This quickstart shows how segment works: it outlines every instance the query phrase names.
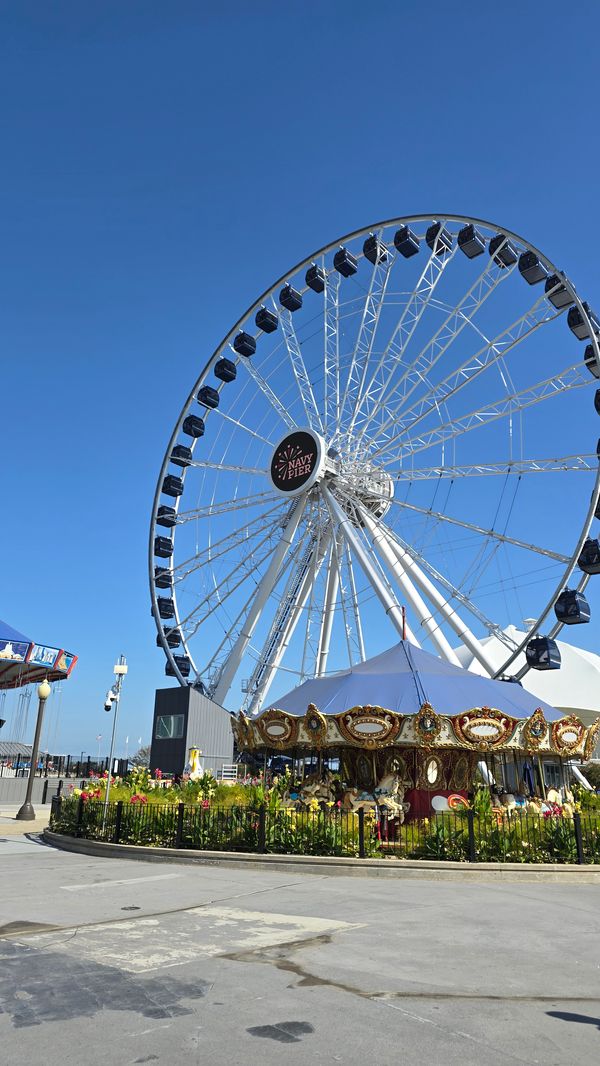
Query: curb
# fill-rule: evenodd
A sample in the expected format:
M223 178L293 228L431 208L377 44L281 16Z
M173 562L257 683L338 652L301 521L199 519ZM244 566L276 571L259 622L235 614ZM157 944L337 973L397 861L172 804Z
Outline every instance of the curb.
M130 859L151 862L183 863L195 865L282 871L332 876L390 877L421 880L473 882L550 882L559 883L600 884L600 865L491 863L474 864L423 860L367 859L322 856L278 855L214 851L191 851L187 849L155 848L133 845L107 843L72 837L45 830L41 835L45 843L62 850L100 857Z

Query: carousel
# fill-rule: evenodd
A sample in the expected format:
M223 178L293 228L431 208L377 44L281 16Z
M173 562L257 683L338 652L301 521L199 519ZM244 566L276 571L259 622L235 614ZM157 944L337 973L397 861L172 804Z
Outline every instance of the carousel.
M444 661L403 640L389 650L346 671L308 681L287 693L253 719L241 712L231 718L238 751L262 756L266 768L274 755L288 756L291 782L288 800L292 804L337 800L347 810L378 809L400 821L420 818L466 804L477 779L490 787L492 794L520 807L570 800L570 786L577 763L590 759L600 733L600 717L587 727L577 715L565 715L525 690L518 682L487 679Z

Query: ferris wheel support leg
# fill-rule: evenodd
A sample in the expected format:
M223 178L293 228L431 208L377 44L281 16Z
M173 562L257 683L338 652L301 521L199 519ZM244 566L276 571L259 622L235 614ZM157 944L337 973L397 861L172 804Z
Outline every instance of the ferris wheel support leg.
M339 587L339 572L336 564L333 544L330 550L328 565L326 589L322 620L318 646L315 676L318 677L322 676L326 669L334 615L334 609ZM339 536L337 546L339 554L340 541Z
M248 714L256 714L261 709L268 692L282 659L293 636L300 618L309 598L312 587L317 577L324 554L315 549L298 593L296 601L279 642L252 697L249 707Z
M359 512L364 524L372 539L374 546L389 567L400 589L416 615L420 620L421 626L430 638L442 657L454 665L461 666L460 662L451 646L439 627L417 589L393 550L382 526L377 523L366 509L360 507Z
M351 521L327 488L323 486L321 490L332 515L351 550L357 559L365 575L368 579L392 623L401 637L406 632L409 638L416 646L420 646L414 635L404 623L402 607L393 597L370 560L367 552L356 535Z
M289 515L280 541L262 578L258 584L254 601L239 635L224 665L215 688L211 695L214 701L222 705L228 693L256 625L276 582L281 565L292 543L305 507L305 499L301 496Z
M448 624L456 633L463 643L471 652L490 677L495 675L496 670L486 654L481 644L469 628L440 593L412 558L410 554L397 543L391 534L387 532L387 539L391 549L398 559L401 565L408 573L415 583L439 611Z

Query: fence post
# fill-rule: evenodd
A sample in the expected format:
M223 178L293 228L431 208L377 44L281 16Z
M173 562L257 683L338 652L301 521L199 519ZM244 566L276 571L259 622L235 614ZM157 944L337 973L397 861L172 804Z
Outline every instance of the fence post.
M266 852L266 808L264 804L260 806L258 814L258 848L259 852L264 853Z
M123 800L118 800L116 807L115 827L114 829L113 842L118 845L120 838L122 817L123 805Z
M50 828L53 828L55 821L59 819L62 805L62 797L60 793L57 793L51 800L51 810L49 824Z
M58 781L58 786L56 794L57 797L61 797L64 783L62 778Z
M581 817L579 811L574 811L573 816L573 820L577 853L577 862L582 865L585 861L583 845L581 821Z
M42 797L41 801L42 805L45 805L47 801L48 785L48 779L46 776L44 783L42 793Z
M359 851L359 858L365 858L365 846L364 823L364 809L362 806L358 811L358 829Z
M181 849L183 840L183 835L184 817L185 807L184 803L178 803L176 828L175 847Z
M81 836L81 827L83 819L84 803L83 797L81 795L79 798L77 814L76 827L76 831L75 835L78 837Z
M468 809L467 812L468 840L468 854L469 862L473 863L477 862L475 837L474 826L474 813L472 809Z

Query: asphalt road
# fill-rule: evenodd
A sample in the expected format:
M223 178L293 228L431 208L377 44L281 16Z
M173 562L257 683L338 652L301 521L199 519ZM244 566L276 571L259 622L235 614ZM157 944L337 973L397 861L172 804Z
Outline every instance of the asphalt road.
M600 1054L600 886L526 883L473 884L339 877L103 859L61 852L18 836L0 841L0 1061L7 1066L124 1066L139 1063L293 1066L310 1062L388 1066L511 1066L515 1063L576 1064L598 1061Z

